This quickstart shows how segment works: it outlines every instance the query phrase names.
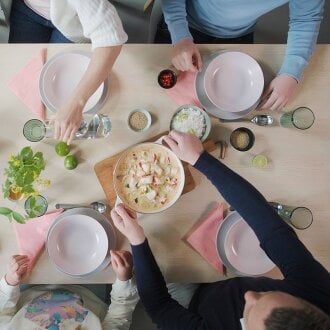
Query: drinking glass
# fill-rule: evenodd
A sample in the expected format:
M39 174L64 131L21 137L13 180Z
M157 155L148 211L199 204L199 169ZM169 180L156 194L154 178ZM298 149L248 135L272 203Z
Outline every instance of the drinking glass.
M110 119L107 115L101 114L97 114L91 115L85 114L87 115L83 115L83 119L80 126L75 135L75 139L88 139L106 137L110 134L111 128L111 123ZM36 119L31 119L24 124L23 130L23 134L26 139L31 142L36 142L40 141L45 138L53 138L54 134L54 120L47 120L43 121Z
M283 127L288 127L286 128L295 127L304 130L309 128L313 125L315 118L314 114L313 114L312 110L306 107L299 107L293 111L282 114L280 118L280 125Z
M280 217L286 222L296 228L302 230L307 228L312 224L313 220L313 216L312 211L305 207L297 207L285 205L275 202L270 202L270 203L277 212Z
M30 218L39 217L45 214L47 210L48 206L48 202L47 202L46 198L41 195L36 195L38 196L31 196L26 199L24 206L25 210L27 214Z

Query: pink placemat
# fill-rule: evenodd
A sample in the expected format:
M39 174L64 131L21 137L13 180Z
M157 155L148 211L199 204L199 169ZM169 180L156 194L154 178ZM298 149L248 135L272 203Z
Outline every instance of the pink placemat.
M28 256L30 260L29 269L31 269L37 260L39 256L43 250L49 229L51 225L57 217L57 216L64 211L62 209L47 213L43 216L27 220L25 224L14 223L14 228L16 235L17 242L19 247L19 254Z
M177 81L176 85L170 89L165 90L171 99L179 105L190 104L203 108L201 104L198 99L196 91L195 82L197 73L187 71L185 72L181 72L178 74Z
M39 119L44 120L45 118L45 107L41 99L39 91L39 79L41 71L46 59L46 48L41 48L38 52L8 83L8 86L15 95L35 114L36 114Z
M224 273L224 268L222 263L218 255L216 248L216 237L219 227L223 220L223 203L217 203L215 208L204 218L197 222L189 232L185 236L184 240L218 271L222 276Z

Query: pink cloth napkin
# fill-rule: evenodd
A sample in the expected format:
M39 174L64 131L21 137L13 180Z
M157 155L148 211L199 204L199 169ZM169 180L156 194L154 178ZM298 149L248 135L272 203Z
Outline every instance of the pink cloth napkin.
M27 63L25 67L21 70L8 82L8 86L12 91L32 112L36 114L39 119L44 120L45 118L45 107L41 99L39 91L39 79L41 71L46 59L46 48L43 48Z
M166 90L167 94L179 105L188 104L192 104L201 108L204 108L199 101L196 92L195 82L197 73L190 72L180 72L177 78L177 82L175 86L170 89Z
M27 255L30 259L29 269L31 269L37 260L42 251L44 247L48 232L49 229L52 223L63 210L58 210L51 212L47 213L43 216L32 219L27 220L25 224L14 223L14 227L19 248L19 253L23 255Z
M218 255L216 248L216 235L218 231L219 227L223 220L223 207L222 203L217 203L216 207L203 219L197 223L187 235L185 239L188 244L194 249L206 260L221 274L224 275L224 270L223 265Z

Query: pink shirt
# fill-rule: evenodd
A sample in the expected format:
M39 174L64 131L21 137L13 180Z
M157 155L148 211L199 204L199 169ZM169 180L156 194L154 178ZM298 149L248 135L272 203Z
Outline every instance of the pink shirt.
M24 1L28 7L41 16L48 20L50 20L50 0L24 0Z

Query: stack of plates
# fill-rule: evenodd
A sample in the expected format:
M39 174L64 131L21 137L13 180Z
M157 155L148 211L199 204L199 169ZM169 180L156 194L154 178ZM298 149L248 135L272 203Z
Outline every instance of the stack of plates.
M229 120L243 117L256 108L260 101L264 86L264 77L260 66L254 59L245 53L234 51L221 51L213 54L204 59L202 71L197 74L196 81L196 92L199 100L207 112L216 117Z
M64 212L54 221L48 232L46 247L50 258L59 270L71 276L78 277L83 277L95 274L107 267L110 262L110 250L115 249L116 245L116 237L113 228L108 219L95 210L87 208L75 208Z
M90 54L86 52L73 51L75 52L66 52L60 53L51 58L44 66L41 72L39 82L39 89L42 100L48 109L55 112L67 101L85 73L90 61ZM108 87L108 82L104 81L89 99L86 104L83 111L85 113L95 113L101 108L106 98Z
M217 234L216 241L216 246L219 257L228 270L239 275L248 276L254 276L263 274L275 267L274 263L272 262L261 248L260 243L258 239L253 231L239 214L236 211L229 214L222 223Z

